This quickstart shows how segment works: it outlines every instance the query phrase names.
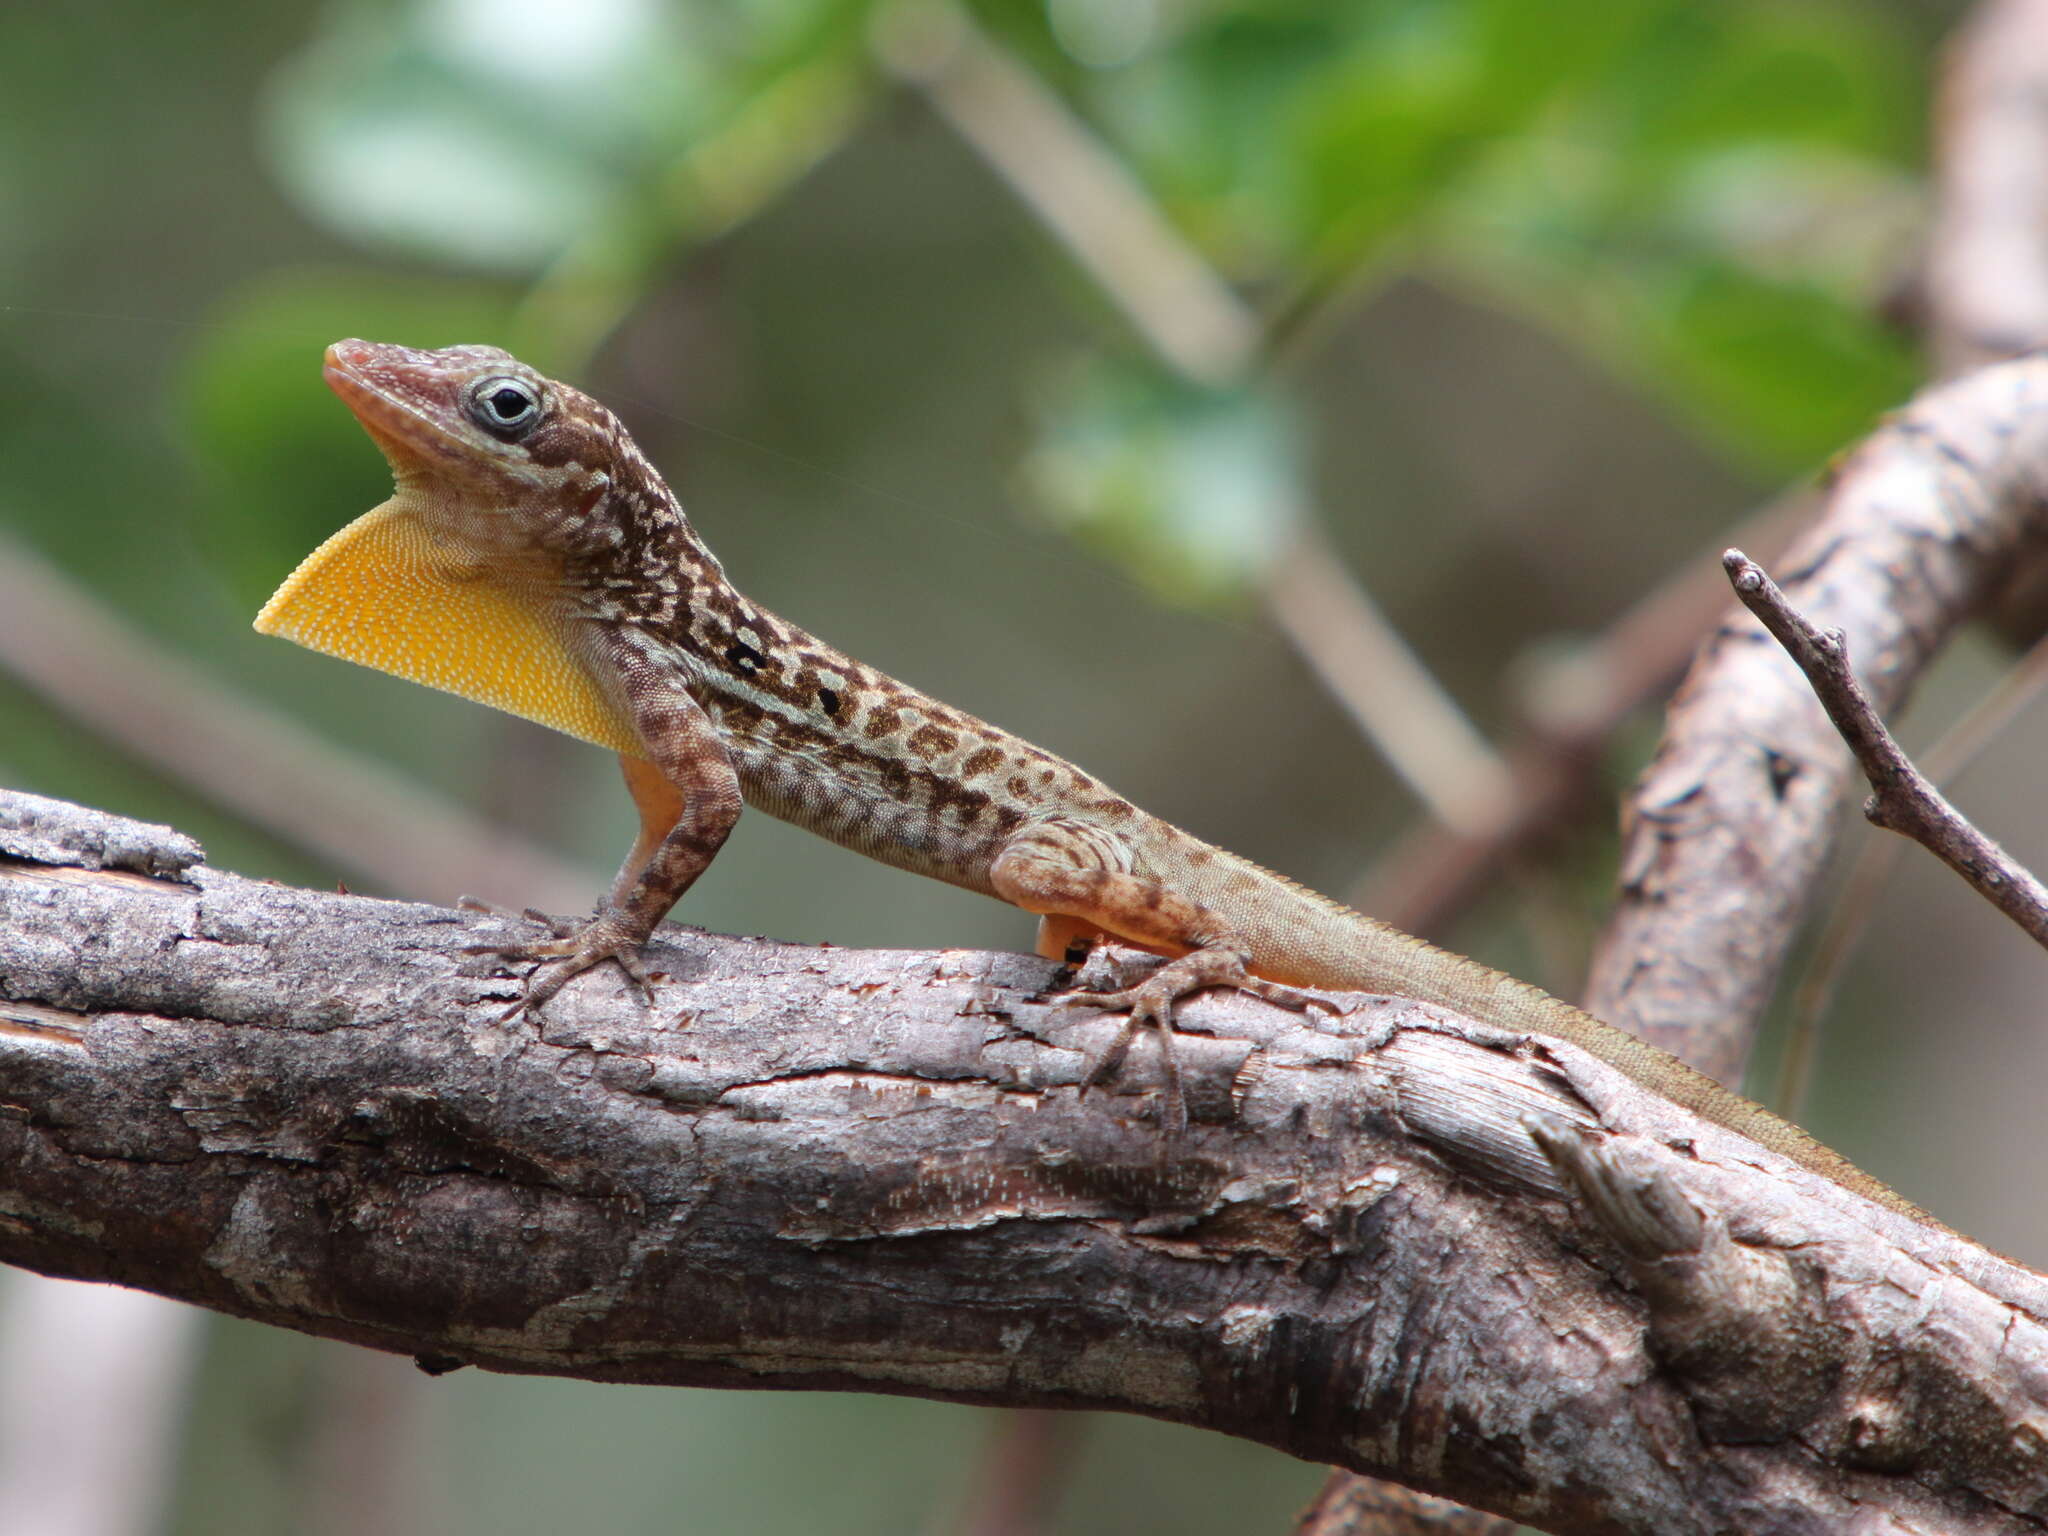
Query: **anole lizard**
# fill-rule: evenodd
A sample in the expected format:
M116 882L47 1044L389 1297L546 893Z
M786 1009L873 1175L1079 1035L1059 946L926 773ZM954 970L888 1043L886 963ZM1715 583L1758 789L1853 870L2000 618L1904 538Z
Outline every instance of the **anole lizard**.
M663 480L608 408L491 347L465 345L432 352L349 339L328 349L324 375L390 461L396 493L309 554L260 612L257 629L535 720L618 752L642 827L597 914L553 941L487 948L536 964L517 1008L537 1008L580 972L613 959L645 990L641 945L716 854L746 803L884 862L990 895L1040 915L1038 951L1054 959L1105 935L1168 958L1135 987L1063 1000L1130 1012L1129 1024L1089 1080L1114 1072L1140 1027L1157 1027L1171 1068L1172 1008L1183 995L1208 987L1242 988L1294 1008L1317 1004L1294 987L1368 991L1422 1000L1507 1030L1567 1040L1667 1098L1887 1207L1921 1218L1917 1209L1805 1133L1644 1042L1511 977L1344 907L1151 816L1069 763L858 662L748 600L730 583ZM1183 1114L1177 1078L1169 1078L1168 1117Z

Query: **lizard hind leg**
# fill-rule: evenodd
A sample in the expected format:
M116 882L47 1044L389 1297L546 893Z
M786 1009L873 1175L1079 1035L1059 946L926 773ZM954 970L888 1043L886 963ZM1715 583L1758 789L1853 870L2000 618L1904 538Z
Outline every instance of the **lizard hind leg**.
M1165 962L1133 985L1109 991L1072 992L1059 999L1058 1006L1129 1010L1124 1029L1084 1077L1083 1091L1115 1076L1139 1033L1148 1027L1158 1032L1166 1090L1164 1109L1168 1134L1177 1135L1187 1126L1186 1093L1174 1044L1174 1008L1181 998L1204 989L1227 986L1298 1011L1333 1006L1320 999L1250 974L1250 946L1211 909L1160 884L1107 865L1100 838L1084 827L1069 833L1062 823L1047 823L1013 841L993 863L990 880L999 898L1040 915L1039 950L1050 958L1065 958L1070 945L1083 936L1116 938L1165 957ZM1057 956L1047 949L1049 942L1062 946Z

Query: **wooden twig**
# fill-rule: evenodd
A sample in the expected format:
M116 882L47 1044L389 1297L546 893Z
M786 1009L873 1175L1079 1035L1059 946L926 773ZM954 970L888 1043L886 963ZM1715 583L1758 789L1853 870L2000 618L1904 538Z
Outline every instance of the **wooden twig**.
M959 1511L944 1527L955 1536L1036 1536L1055 1531L1054 1516L1074 1469L1076 1420L1041 1410L1015 1410L994 1418Z
M985 33L965 9L949 0L900 0L883 10L877 33L877 58L896 78L922 93L952 130L977 152L1168 365L1190 380L1218 387L1240 381L1257 359L1260 323L1193 245L1178 233L1136 177L1033 72Z
M1299 527L1274 559L1262 582L1267 613L1350 717L1355 727L1451 836L1484 837L1494 834L1513 812L1516 785L1512 772L1419 658L1367 590L1344 565L1320 527Z
M1788 601L1766 572L1739 550L1730 549L1722 559L1737 596L1781 644L1802 672L1872 787L1863 812L1873 824L1921 843L2041 944L2048 945L2048 889L1963 816L1914 765L1889 732L1852 669L1842 631L1818 629Z
M1868 841L1858 855L1833 902L1794 993L1784 1057L1770 1104L1784 1118L1800 1121L1817 1057L1821 1023L1857 942L1868 925L1904 844L1888 839ZM1935 784L1950 783L2048 690L2048 638L2042 640L1922 756L1923 770Z
M1409 931L1442 941L1455 918L1497 886L1503 872L1524 856L1551 846L1593 818L1612 816L1603 781L1610 743L1629 720L1670 693L1700 641L1727 606L1722 579L1708 550L1701 550L1582 649L1551 667L1521 711L1526 723L1503 747L1511 798L1498 822L1477 832L1455 830L1441 820L1418 824L1378 858L1349 894L1351 904ZM1818 503L1810 488L1791 488L1742 520L1737 536L1771 554L1784 547Z

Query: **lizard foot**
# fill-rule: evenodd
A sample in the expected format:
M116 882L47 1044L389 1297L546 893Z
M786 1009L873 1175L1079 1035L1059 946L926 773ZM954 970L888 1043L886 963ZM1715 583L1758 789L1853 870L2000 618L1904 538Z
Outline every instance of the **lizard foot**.
M465 946L464 953L489 955L511 962L536 961L535 969L527 974L519 999L495 1021L502 1026L524 1013L532 1013L560 992L567 982L608 960L618 963L644 1002L653 1002L651 983L641 955L646 936L611 911L600 912L596 917L577 923L529 911L523 917L538 922L554 935L549 940L527 943L493 943ZM465 898L464 904L504 917L509 914Z
M1339 1011L1328 1000L1250 975L1242 955L1228 949L1199 950L1163 964L1138 984L1112 991L1070 993L1058 999L1055 1006L1129 1010L1124 1028L1083 1079L1082 1093L1107 1081L1121 1068L1138 1033L1148 1025L1158 1031L1166 1086L1165 1129L1174 1138L1185 1131L1188 1121L1185 1088L1174 1043L1173 1009L1181 998L1207 988L1224 987L1245 992L1301 1013L1319 1009L1333 1014Z

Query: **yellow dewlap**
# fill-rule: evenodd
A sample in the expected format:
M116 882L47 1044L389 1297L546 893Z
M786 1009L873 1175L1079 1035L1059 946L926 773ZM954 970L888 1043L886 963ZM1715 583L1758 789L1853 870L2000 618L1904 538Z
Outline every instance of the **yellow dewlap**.
M545 602L484 572L474 574L442 550L417 515L394 500L370 511L330 537L302 561L257 615L255 628L313 649L491 706L630 756L645 755L629 723L589 676Z

